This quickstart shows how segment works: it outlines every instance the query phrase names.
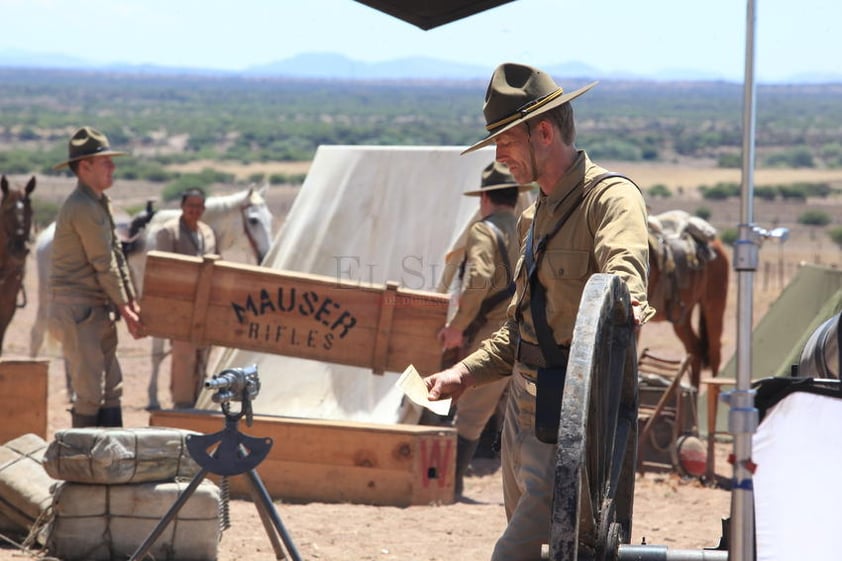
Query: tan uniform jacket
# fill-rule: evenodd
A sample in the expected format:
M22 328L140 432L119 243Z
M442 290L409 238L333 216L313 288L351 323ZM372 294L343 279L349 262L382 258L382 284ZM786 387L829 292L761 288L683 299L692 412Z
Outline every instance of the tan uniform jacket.
M160 228L156 235L156 249L185 255L200 256L216 253L216 244L214 231L204 222L198 222L198 228L195 234L184 225L180 217L168 221Z
M648 273L648 239L645 204L640 190L628 180L614 177L604 180L591 189L564 225L549 241L538 268L538 278L547 293L547 322L557 343L565 345L570 343L582 292L590 276L596 273L610 273L618 275L627 284L632 300L640 303L641 324L651 318L655 310L648 305L646 292ZM518 337L531 344L538 344L529 303L530 296L522 249L516 270L516 293L507 312L507 323L463 362L480 383L511 374L514 364ZM537 202L523 213L518 223L519 238L524 241L531 221L535 221L534 242L552 230L567 209L574 205L585 184L607 171L592 163L583 150L571 168L559 181L550 197L540 194ZM516 320L516 302L520 302L520 321Z
M520 250L520 244L516 231L517 219L513 211L498 211L471 225L467 238L465 267L457 311L449 325L463 332L479 313L483 301L507 287L508 283L506 268L498 246L497 237L488 222L492 223L498 230L506 248L509 266L513 274ZM486 313L487 324L498 326L505 322L508 298Z
M50 281L52 296L56 301L79 303L102 304L109 300L116 305L125 305L137 298L125 258L116 235L109 197L104 194L100 197L89 187L79 183L63 204L57 217L53 242Z

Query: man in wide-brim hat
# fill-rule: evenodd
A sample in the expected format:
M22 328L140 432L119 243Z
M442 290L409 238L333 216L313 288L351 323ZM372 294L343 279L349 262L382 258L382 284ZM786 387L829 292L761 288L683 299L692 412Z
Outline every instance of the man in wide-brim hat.
M107 137L99 131L87 126L79 128L75 131L68 143L68 159L53 166L53 170L59 170L69 166L73 163L87 158L109 156L113 157L126 155L126 153L121 151L111 150Z
M438 336L447 357L453 362L470 354L505 321L508 304L514 291L513 270L521 248L516 231L517 218L515 211L521 192L531 191L532 185L518 185L503 163L494 161L482 171L480 188L467 191L463 195L479 198L480 218L469 227L464 248L464 256L459 269L459 285L457 305L445 327L440 330ZM462 496L464 488L464 475L478 447L483 430L495 412L510 377L469 390L460 398L453 421L457 432L456 466L454 476L454 492L457 497Z
M77 178L77 185L64 202L56 220L49 285L51 294L50 323L61 341L71 384L76 396L71 415L73 427L100 426L122 426L122 373L116 356L117 334L115 322L118 314L125 319L128 330L135 337L141 336L140 310L135 289L115 229L109 197L104 192L112 186L115 167L112 158L126 153L111 149L107 137L101 132L91 127L81 127L74 132L68 143L68 159L56 165L54 169L70 168Z
M460 396L466 388L511 376L502 437L501 462L507 527L495 545L492 561L539 561L543 544L548 544L560 407L569 350L579 304L587 281L595 272L619 275L629 289L634 311L629 320L641 324L655 313L647 302L648 241L645 204L640 190L628 178L606 172L575 146L575 128L571 101L593 88L593 83L567 94L546 72L524 64L506 63L495 68L486 93L484 111L488 135L465 151L471 151L494 142L498 161L505 163L518 184L537 183L540 189L536 204L523 213L518 224L518 238L524 243L515 278L516 288L504 325L482 343L479 349L452 367L426 378L430 399Z

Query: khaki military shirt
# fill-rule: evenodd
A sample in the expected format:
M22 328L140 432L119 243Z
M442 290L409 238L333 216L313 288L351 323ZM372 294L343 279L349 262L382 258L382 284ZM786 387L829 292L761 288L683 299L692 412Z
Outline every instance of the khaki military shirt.
M64 202L57 217L53 242L50 281L52 297L58 301L81 303L104 304L109 300L116 305L125 305L137 298L127 264L116 235L109 197L104 194L100 196L88 186L78 183L75 189Z
M646 292L648 273L648 239L645 204L641 193L636 186L624 178L614 177L602 181L588 192L561 228L549 241L537 269L538 280L545 288L547 297L546 316L556 342L561 345L570 345L581 295L590 276L596 273L616 274L625 281L633 301L639 301L641 324L654 316L654 309L648 305ZM463 362L478 381L491 380L511 373L515 363L516 344L519 337L529 343L538 344L530 306L530 291L522 254L516 268L516 293L507 311L507 323ZM530 224L534 221L533 245L552 230L568 209L575 205L585 185L607 171L591 162L583 150L568 172L561 178L550 196L541 193L535 204L524 212L518 224L520 240L525 240Z
M507 252L508 266L512 275L519 255L520 245L516 231L517 219L513 211L498 211L471 225L468 233L464 266L464 272L461 285L458 309L448 325L463 332L478 315L484 300L507 288L509 282L503 256L500 251L496 235L489 223L496 228ZM487 313L486 317L489 324L501 325L506 320L506 312L509 299L505 299Z
M157 231L155 249L184 255L201 256L216 253L216 242L213 230L203 222L198 222L196 232L191 231L183 222L180 217L168 221Z

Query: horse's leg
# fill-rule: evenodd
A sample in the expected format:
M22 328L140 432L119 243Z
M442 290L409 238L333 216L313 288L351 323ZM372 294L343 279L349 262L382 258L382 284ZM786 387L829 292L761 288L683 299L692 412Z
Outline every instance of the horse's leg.
M0 304L0 355L2 355L3 349L3 343L6 331L12 320L15 310L15 301L13 300ZM17 291L13 292L16 296Z
M701 371L702 363L701 358L703 351L700 340L692 330L690 320L690 313L683 322L673 323L673 328L676 335L682 343L687 353L692 355L691 362L691 383L694 388L698 390L700 383Z
M707 264L705 280L705 293L700 302L700 322L704 322L704 327L700 327L700 334L704 330L702 343L705 347L709 366L713 376L717 376L721 362L722 338L724 331L724 319L727 302L727 297L729 277L729 264L722 247L714 249L718 252L717 258Z
M40 351L43 345L45 333L45 325L46 321L45 314L42 310L43 306L39 302L35 320L30 331L30 345L29 354L30 358L35 358Z
M147 410L154 410L160 409L160 403L158 399L158 382L161 364L166 356L164 346L166 341L162 338L152 337L152 368L148 388L148 401Z

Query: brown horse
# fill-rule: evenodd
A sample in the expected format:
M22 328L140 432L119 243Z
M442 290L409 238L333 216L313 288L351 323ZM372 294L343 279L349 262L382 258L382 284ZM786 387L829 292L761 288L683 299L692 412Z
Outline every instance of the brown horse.
M695 388L699 387L702 368L710 368L713 376L717 375L722 359L721 352L729 274L729 259L720 239L716 237L708 243L705 258L698 260L694 266L677 266L669 273L662 271L659 253L662 249L650 242L650 272L648 294L650 302L656 306L657 312L651 321L670 321L676 334L691 357L691 382ZM698 310L698 326L695 332L691 324L694 309Z
M0 189L2 189L2 201L0 205L0 354L2 354L3 341L6 330L17 308L25 306L26 300L22 287L26 258L29 252L29 245L32 220L32 209L30 196L35 188L36 181L34 175L29 181L24 190L10 188L7 178L3 174L0 178ZM19 301L19 294L23 295Z

